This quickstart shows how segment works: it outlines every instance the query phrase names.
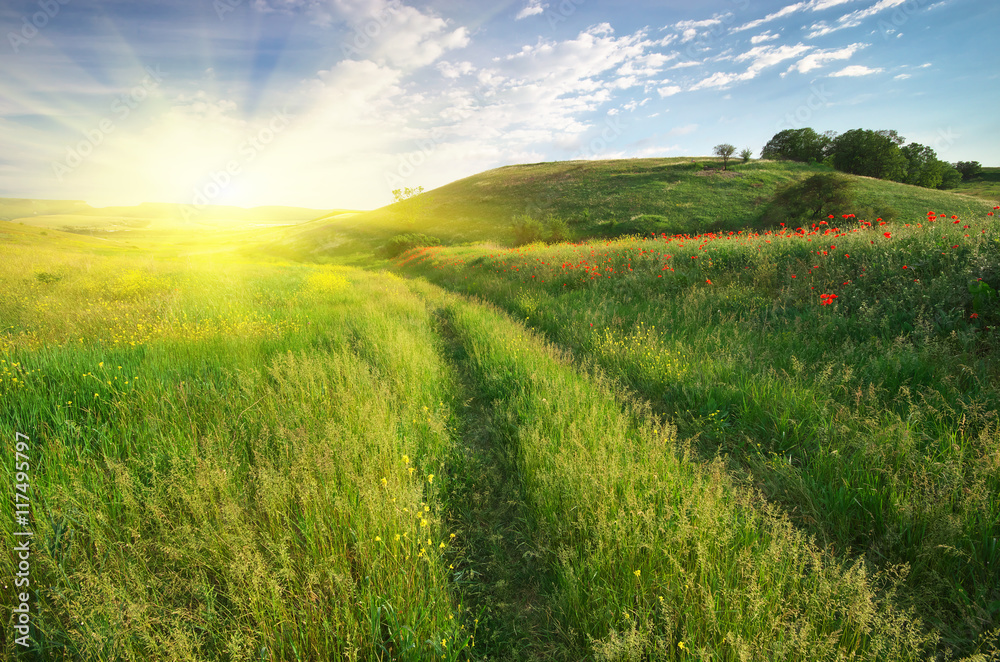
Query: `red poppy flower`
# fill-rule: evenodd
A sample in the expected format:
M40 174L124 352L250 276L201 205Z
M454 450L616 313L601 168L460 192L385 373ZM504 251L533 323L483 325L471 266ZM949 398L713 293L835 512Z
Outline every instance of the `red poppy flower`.
M884 235L887 238L891 238L891 233L889 232L885 232Z

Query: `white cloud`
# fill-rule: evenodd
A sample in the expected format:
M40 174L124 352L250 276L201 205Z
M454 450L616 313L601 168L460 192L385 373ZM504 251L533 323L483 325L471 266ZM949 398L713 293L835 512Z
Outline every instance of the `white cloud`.
M708 88L722 88L732 84L732 83L753 78L753 75L746 73L738 74L721 72L717 72L690 87L690 91L695 91Z
M448 108L442 113L449 135L474 143L492 144L500 141L505 150L529 150L545 144L573 151L580 150L580 142L592 127L585 115L596 111L619 94L619 90L650 82L661 83L650 79L674 56L646 51L652 44L639 33L617 37L608 24L600 24L580 33L576 38L560 41L540 41L511 54L494 58L490 66L479 70L476 74L481 84L477 90L464 83L454 85L444 97ZM621 108L632 111L644 102L627 104Z
M657 91L661 98L664 98L678 93L682 91L681 87L674 85L668 85L663 87L657 88Z
M543 13L548 6L540 0L528 0L527 4L519 11L514 20L521 20L525 18Z
M757 46L731 59L737 62L752 61L745 72L740 73L726 72L717 72L688 88L692 91L709 88L724 88L737 82L750 80L756 77L764 69L789 59L797 57L811 48L800 43L795 45L783 45L779 46L769 45Z
M808 7L811 11L820 11L844 4L859 1L857 0L813 0Z
M623 105L622 108L626 110L633 111L640 107L647 105L651 98L646 96L641 102L634 99Z
M701 34L707 34L711 31L706 29L714 26L721 25L730 15L716 16L709 19L699 20L691 20L679 21L671 26L667 26L663 29L672 29L681 32L681 43L686 43L692 41ZM666 45L666 43L661 43L661 45Z
M718 17L712 17L714 18L695 21L695 20L680 21L674 24L674 28L680 30L684 30L692 28L698 29L720 24L722 23L722 18Z
M776 33L772 33L768 31L761 34L755 36L751 38L751 43L755 45L760 43L775 40L780 36Z
M895 76L894 79L899 80L904 80L912 77L910 76L912 75L903 73Z
M789 45L776 46L772 45L757 46L733 59L738 62L753 60L747 72L752 73L754 78L764 68L780 63L785 60L797 57L811 48L800 43L793 46Z
M401 79L402 71L386 66L381 66L371 61L343 60L329 70L319 71L315 80L310 83L308 92L312 101L316 102L316 97L320 95L339 105L345 104L362 107L396 96L403 91L398 85Z
M803 74L818 68L827 62L848 59L856 52L867 45L860 43L854 43L840 49L834 49L815 51L810 53L788 68L784 75L793 71L797 71Z
M861 65L852 65L829 75L833 77L854 77L870 75L880 73L884 70L881 68L871 68Z
M808 6L809 2L801 2L786 6L779 10L768 15L761 19L757 19L740 26L733 28L733 32L743 31L750 29L754 29L762 25L803 10Z
M856 0L809 0L788 5L777 11L767 15L764 18L751 21L741 26L732 29L733 33L750 29L754 29L762 25L773 21L799 12L808 11L820 11L851 2Z
M253 0L253 8L265 12L279 12L308 15L312 22L322 27L329 27L338 23L346 23L350 28L343 40L341 51L344 56L359 60L366 59L412 69L432 63L447 51L467 46L470 39L468 29L464 27L452 28L450 21L394 0Z
M662 70L664 64L677 56L677 54L666 54L654 52L646 55L638 56L631 59L626 62L618 69L616 73L623 76L635 76L650 77Z
M476 70L471 62L465 61L454 64L446 61L442 61L437 64L437 68L445 78L453 79L465 75L474 74Z
M865 9L852 12L841 16L832 24L822 21L818 22L810 27L811 32L806 37L810 39L826 35L836 31L859 26L866 19L884 10L894 8L901 5L910 0L880 0L873 5Z

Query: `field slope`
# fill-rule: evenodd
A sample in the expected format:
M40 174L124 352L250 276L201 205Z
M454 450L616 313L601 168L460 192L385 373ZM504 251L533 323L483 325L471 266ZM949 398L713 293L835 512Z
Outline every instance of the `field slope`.
M379 250L394 235L417 232L438 238L445 244L490 241L510 246L514 239L514 223L525 214L543 222L551 216L567 222L569 237L579 239L655 231L669 234L759 228L774 224L773 196L781 185L796 182L814 174L832 172L828 168L797 163L756 161L730 166L730 171L722 172L714 159L673 158L543 163L502 167L468 177L402 202L372 211L318 221L301 230L294 228L263 249L287 256L313 260ZM947 209L966 218L984 212L992 205L972 197L867 178L851 176L853 202L843 213L854 213L863 218L921 217L929 209Z
M970 218L931 210L918 217L877 223L844 217L797 230L708 233L685 237L633 238L505 249L489 246L417 249L396 261L400 273L422 277L454 291L491 301L568 350L580 366L596 366L623 390L634 393L673 423L705 463L722 456L728 470L781 506L795 524L839 556L899 577L896 596L943 637L942 644L967 653L978 649L981 636L995 640L1000 623L1000 523L1000 296L1000 222L991 212Z
M25 651L13 638L21 598L0 600L1 648L6 659L97 660L628 660L991 660L1000 654L1000 222L992 205L967 197L865 179L853 179L854 208L798 224L774 222L773 190L823 170L761 161L737 166L736 176L696 169L688 159L524 165L491 171L373 213L331 212L295 226L234 224L197 238L175 226L129 237L0 221L0 434L13 461L0 464L0 482L24 496L0 500L0 536L33 533L27 561L8 545L0 556L0 574L26 576L32 641ZM509 247L514 217L560 216L581 241ZM400 229L469 244L414 249L391 261L370 259Z

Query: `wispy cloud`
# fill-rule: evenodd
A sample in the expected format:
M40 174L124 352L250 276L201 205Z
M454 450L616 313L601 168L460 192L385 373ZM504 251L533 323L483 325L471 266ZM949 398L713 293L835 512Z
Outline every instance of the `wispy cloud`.
M689 90L693 91L710 88L724 88L737 82L750 80L757 77L762 70L775 65L783 61L794 58L810 50L809 46L800 43L795 45L769 45L757 46L731 59L737 62L751 61L746 71L740 73L726 72L717 72L693 85Z
M854 43L840 49L832 49L815 51L810 53L794 64L789 67L781 76L784 76L793 71L797 71L803 74L818 68L827 62L848 59L856 52L866 46L866 44L860 43Z
M543 13L548 6L548 4L542 2L542 0L528 0L527 4L521 9L515 17L515 20L521 20L525 18Z
M757 44L775 40L779 38L779 34L775 33L772 33L768 31L761 34L755 36L751 38L751 43L755 45Z
M806 11L820 11L851 2L856 0L809 0L788 5L777 11L767 15L763 18L754 20L733 29L733 32L755 29L763 25L787 16Z
M681 34L681 43L687 43L702 35L709 33L708 29L723 24L724 20L724 16L715 16L711 18L702 20L688 20L680 21L663 29L673 29Z
M857 27L865 20L885 10L897 7L904 4L910 0L880 0L873 5L865 9L852 12L841 16L833 23L822 21L816 23L810 27L810 31L806 37L810 39L823 36L847 28Z
M829 75L833 77L857 77L880 73L884 70L881 68L871 68L861 65L852 65Z

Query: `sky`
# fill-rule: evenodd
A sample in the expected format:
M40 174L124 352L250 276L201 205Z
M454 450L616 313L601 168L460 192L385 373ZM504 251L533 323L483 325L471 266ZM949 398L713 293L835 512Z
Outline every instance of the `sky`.
M758 153L774 134L789 127L841 132L856 128L895 129L909 141L931 146L942 160L1000 165L1000 60L995 29L1000 23L997 0L617 0L410 1L392 0L0 0L0 197L82 200L98 206L159 202L369 209L390 203L393 189L437 187L496 166L577 159L706 156L721 142Z

